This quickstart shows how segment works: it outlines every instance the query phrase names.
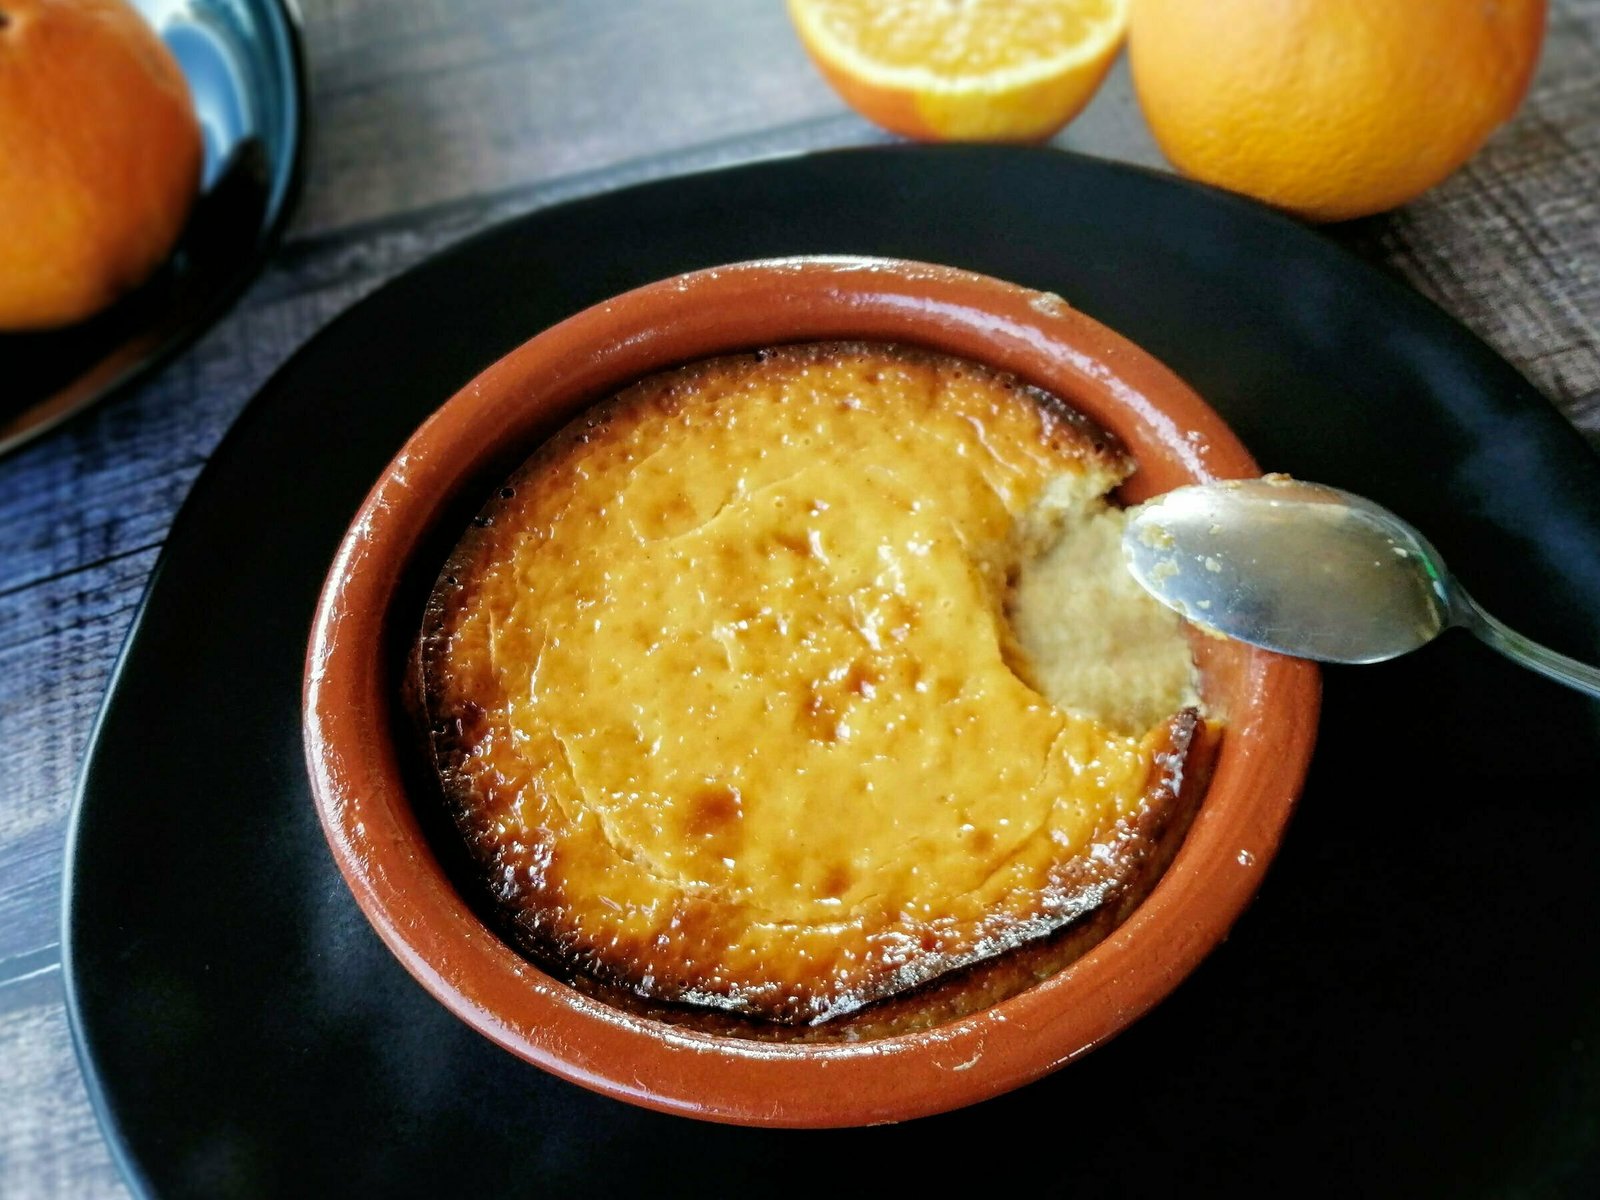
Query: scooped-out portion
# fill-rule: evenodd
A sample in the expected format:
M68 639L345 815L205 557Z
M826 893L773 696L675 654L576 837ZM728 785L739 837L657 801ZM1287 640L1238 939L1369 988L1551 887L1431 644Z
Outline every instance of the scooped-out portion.
M450 556L427 606L416 662L430 749L447 801L507 929L529 955L566 978L675 1008L732 1014L748 1028L849 1026L870 1006L939 994L942 1020L1032 982L972 988L973 1001L947 1003L979 965L1080 929L1072 953L1082 953L1153 884L1201 784L1190 760L1204 726L1185 629L1129 578L1119 552L1121 513L1107 498L1134 465L1107 437L1055 398L977 363L890 344L816 343L716 358L655 375L598 403L548 441L490 500Z

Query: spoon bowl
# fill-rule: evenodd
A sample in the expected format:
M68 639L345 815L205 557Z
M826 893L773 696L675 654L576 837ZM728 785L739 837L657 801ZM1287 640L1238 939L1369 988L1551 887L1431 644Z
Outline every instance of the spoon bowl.
M1464 627L1515 661L1589 694L1600 697L1600 671L1530 642L1483 611L1450 574L1437 550L1413 526L1374 502L1338 489L1279 476L1183 486L1132 510L1122 541L1129 570L1151 595L1189 620L1229 637L1281 653L1332 663L1375 663L1418 649L1452 626Z

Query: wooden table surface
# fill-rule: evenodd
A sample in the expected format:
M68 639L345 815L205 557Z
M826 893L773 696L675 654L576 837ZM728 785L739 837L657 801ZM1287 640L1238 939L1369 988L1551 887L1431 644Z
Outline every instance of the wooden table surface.
M777 0L301 0L310 68L312 128L306 189L282 249L235 309L184 355L142 386L0 462L0 1197L105 1196L126 1194L94 1121L72 1053L62 1002L58 925L64 838L76 778L116 653L176 510L217 441L260 384L316 329L382 281L474 229L545 204L631 182L771 153L889 140L847 111L807 64ZM1514 362L1600 447L1600 0L1553 0L1549 38L1529 102L1462 174L1403 211L1327 231L1330 236L1407 277ZM1106 88L1058 142L1086 152L1160 166L1120 63Z

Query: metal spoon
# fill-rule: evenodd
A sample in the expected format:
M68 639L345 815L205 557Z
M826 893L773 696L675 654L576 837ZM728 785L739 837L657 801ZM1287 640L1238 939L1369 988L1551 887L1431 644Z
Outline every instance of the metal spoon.
M1512 660L1591 696L1600 697L1600 671L1532 642L1483 611L1450 574L1437 551L1409 524L1376 503L1334 488L1274 476L1180 488L1131 510L1122 545L1131 573L1156 599L1193 621L1233 638L1294 656L1338 663L1376 663L1419 648L1450 626L1463 627Z

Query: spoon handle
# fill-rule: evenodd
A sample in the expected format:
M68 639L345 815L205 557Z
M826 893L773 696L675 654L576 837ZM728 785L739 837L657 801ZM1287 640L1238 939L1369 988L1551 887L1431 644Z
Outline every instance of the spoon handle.
M1490 646L1520 664L1592 697L1600 698L1600 670L1539 645L1508 627L1485 611L1469 597L1458 593L1463 603L1460 623Z

